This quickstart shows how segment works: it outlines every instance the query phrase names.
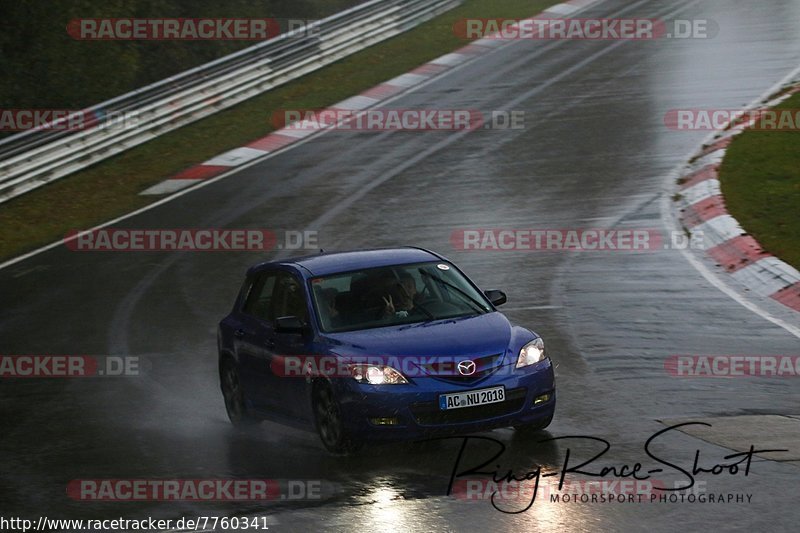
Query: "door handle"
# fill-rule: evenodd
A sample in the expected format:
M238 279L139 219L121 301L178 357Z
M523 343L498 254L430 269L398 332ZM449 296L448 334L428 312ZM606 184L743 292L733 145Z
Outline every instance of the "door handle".
M245 335L245 331L241 329L239 329L234 332L234 336L238 338L243 338Z

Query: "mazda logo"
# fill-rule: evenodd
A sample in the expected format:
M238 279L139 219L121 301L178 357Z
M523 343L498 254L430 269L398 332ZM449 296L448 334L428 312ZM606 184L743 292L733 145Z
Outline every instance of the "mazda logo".
M470 360L466 360L458 363L457 368L460 374L464 376L469 376L474 374L476 370L476 363Z

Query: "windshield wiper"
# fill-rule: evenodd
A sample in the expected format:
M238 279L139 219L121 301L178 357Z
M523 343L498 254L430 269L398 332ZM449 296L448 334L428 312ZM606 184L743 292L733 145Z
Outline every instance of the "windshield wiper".
M489 310L463 290L455 285L439 277L429 273L420 268L418 270L421 275L428 277L454 290L465 299L465 303L470 303L475 306L474 310L481 314L488 312Z

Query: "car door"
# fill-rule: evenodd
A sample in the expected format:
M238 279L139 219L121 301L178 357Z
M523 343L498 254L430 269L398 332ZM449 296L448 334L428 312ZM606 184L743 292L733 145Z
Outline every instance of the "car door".
M273 306L272 310L274 318L293 316L298 318L309 328L309 311L305 285L300 277L293 273L285 271L278 274L273 295ZM274 390L278 398L277 402L280 406L281 412L294 418L307 418L308 412L306 404L309 398L307 381L302 377L294 376L292 377L277 377L274 381ZM274 355L284 357L310 356L312 347L311 342L310 329L303 334L280 332L275 330L272 323L270 336L268 342Z
M267 271L259 274L255 279L240 313L238 329L234 333L234 345L239 359L240 379L246 397L255 409L268 413L274 411L277 398L274 389L269 386L273 378L269 364L271 356L271 348L267 339L272 335L269 325L274 319L272 312L274 291L279 272L275 271Z

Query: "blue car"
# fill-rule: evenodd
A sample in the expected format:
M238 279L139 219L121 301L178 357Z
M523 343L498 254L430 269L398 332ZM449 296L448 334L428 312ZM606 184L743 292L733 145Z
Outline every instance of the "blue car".
M529 330L513 324L495 308L506 302L506 295L500 290L482 291L449 260L429 250L406 248L327 253L251 266L232 310L219 324L218 337L220 383L228 416L235 427L268 420L317 431L324 446L332 453L349 453L367 442L430 438L512 426L525 431L542 429L550 423L555 410L555 383L552 362L545 354L542 338Z

